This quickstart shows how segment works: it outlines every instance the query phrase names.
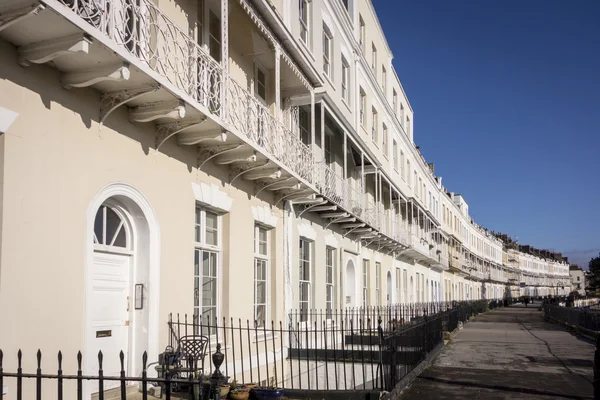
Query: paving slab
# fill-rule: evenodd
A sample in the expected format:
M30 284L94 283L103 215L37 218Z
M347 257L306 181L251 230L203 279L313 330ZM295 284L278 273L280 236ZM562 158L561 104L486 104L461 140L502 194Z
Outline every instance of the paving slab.
M565 330L561 327L544 321L541 311L532 306L500 308L480 315L455 336L436 358L430 367L417 377L411 386L402 392L401 399L575 399L593 399L593 358L595 347L592 341Z

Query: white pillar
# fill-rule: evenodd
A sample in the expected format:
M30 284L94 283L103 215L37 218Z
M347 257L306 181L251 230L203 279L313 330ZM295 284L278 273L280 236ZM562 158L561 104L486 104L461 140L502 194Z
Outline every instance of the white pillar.
M321 150L323 163L325 163L325 110L324 103L325 102L321 101L320 106L320 123L321 127L320 131L321 139Z
M316 155L315 131L315 99L314 90L310 89L311 101L311 140L312 152L313 156Z
M280 46L276 42L275 47L275 109L276 107L275 114L276 120L281 123L281 82L280 84L281 78L281 50Z
M223 71L221 95L221 118L226 119L228 111L227 103L228 83L228 67L229 63L228 56L228 4L229 0L221 0L221 63Z

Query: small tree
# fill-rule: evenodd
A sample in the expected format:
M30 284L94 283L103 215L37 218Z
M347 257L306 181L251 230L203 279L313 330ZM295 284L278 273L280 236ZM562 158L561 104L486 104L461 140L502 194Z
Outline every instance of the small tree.
M588 287L595 291L600 289L600 253L599 256L591 259L589 263L589 276L588 274L589 280Z

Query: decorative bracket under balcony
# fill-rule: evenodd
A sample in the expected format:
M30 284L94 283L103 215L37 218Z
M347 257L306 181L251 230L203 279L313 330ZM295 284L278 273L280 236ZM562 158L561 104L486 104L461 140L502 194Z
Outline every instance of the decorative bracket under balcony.
M337 206L333 204L327 204L325 205L315 206L310 208L310 211L313 212L334 211L337 210Z
M162 86L158 85L149 88L145 88L104 93L101 98L100 115L100 124L103 125L105 121L111 113L119 107L129 102L147 94L153 93L159 90Z
M349 213L342 211L336 211L338 212L333 212L321 214L321 217L330 221L325 225L325 229L326 229L332 224L336 223L351 222L355 222L356 220L357 219L352 220L352 221L347 218L352 218Z
M206 118L197 120L184 122L180 121L173 123L158 124L157 127L155 145L157 152L163 144L170 138L186 130L191 128L200 127L206 120Z
M130 77L129 63L124 62L124 63L118 65L100 66L94 69L83 71L70 72L63 74L61 81L64 88L66 89L88 87L103 81L127 81Z
M302 205L303 207L302 211L298 214L298 217L300 217L306 212L310 210L314 211L314 209L318 207L322 207L327 204L328 204L328 200L323 199L321 202L308 204L304 204ZM336 208L337 210L337 207L333 205L335 211Z
M139 106L130 110L130 114L129 117L132 122L149 122L160 118L175 119L183 119L185 116L185 105L183 101L179 100L169 101L153 103Z
M209 141L214 142L225 143L227 140L227 130L209 130L205 131L186 132L180 133L177 139L179 144L188 146L201 144L203 142ZM194 126L198 126L201 124L197 124Z
M347 224L342 226L343 229L348 229L343 235L343 237L347 237L349 234L366 233L370 232L373 230L370 228L365 228L366 224L362 223L358 223L354 224Z
M283 180L264 181L257 183L258 192L257 190L254 196L258 196L263 190L267 189L271 191L290 190L299 190L301 187L301 185L295 177L289 177Z
M49 40L30 44L18 48L19 58L19 64L25 67L35 64L43 64L63 55L80 52L85 54L89 54L89 47L91 40L81 32L77 34Z
M5 9L0 12L0 31L4 30L10 26L19 22L30 16L37 15L41 11L45 9L45 6L41 4L33 4L24 8L12 9Z
M251 171L245 172L243 178L246 180L252 180L271 179L271 180L280 178L282 174L281 168L258 168Z
M240 150L241 151L230 152L223 154L216 158L214 162L221 165L225 165L237 163L253 163L257 161L257 155L255 150L247 146Z
M210 146L199 147L197 164L197 168L200 170L206 162L222 154L234 151L243 147L245 145L241 143L235 144L229 144Z
M313 197L314 193L312 189L300 189L298 190L291 190L287 192L282 192L276 197L276 201L275 206L277 206L281 201L286 200L292 201L296 204L304 204L319 203L324 199L320 197Z
M246 173L254 170L268 167L272 163L269 161L259 164L257 164L256 161L250 161L240 164L233 164L230 168L229 174L230 182L228 183L232 184L237 178Z

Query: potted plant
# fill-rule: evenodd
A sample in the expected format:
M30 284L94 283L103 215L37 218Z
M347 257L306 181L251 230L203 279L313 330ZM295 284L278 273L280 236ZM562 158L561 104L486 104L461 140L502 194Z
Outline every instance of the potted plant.
M230 385L228 384L223 384L219 386L219 394L221 399L225 399L227 396L230 390Z
M251 392L252 392L254 398L258 400L267 400L280 399L283 397L284 389L276 387L276 383L274 377L271 377L271 382L270 380L269 386L263 387L256 387L252 388Z
M250 390L246 388L240 386L233 389L229 392L229 395L230 399L235 400L246 400L248 399L250 394Z
M282 399L284 390L282 388L278 388L271 386L266 387L254 387L251 391L255 399L260 400L267 400Z

